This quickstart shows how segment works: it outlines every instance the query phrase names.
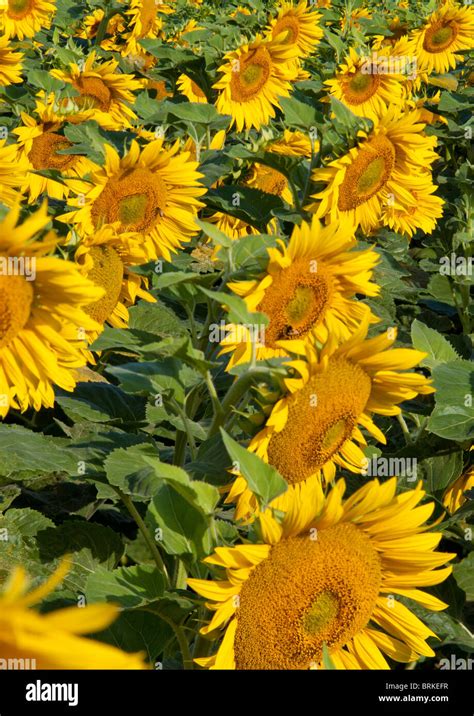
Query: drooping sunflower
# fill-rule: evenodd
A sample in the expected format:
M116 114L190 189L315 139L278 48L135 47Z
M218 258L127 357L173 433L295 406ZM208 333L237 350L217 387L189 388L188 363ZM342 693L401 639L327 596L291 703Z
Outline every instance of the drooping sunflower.
M439 584L451 574L451 566L440 568L456 555L435 551L443 534L428 531L427 521L434 510L434 502L420 504L425 494L420 483L415 489L396 495L396 477L382 484L377 480L370 481L344 501L345 483L340 479L326 497L316 483L303 496L293 493L281 524L267 510L260 520L262 541L231 547L218 547L205 563L222 569L218 578L211 580L189 579L188 584L208 601L207 606L215 613L210 623L201 629L202 634L225 628L224 637L215 655L195 660L200 666L213 669L262 670L302 670L323 668L323 649L325 643L331 660L337 669L391 669L387 659L406 664L435 654L425 640L436 635L398 598L411 600L434 612L446 608L447 604L419 588Z
M291 82L295 79L297 71L295 60L297 56L295 47L275 41L265 41L259 34L254 41L226 54L224 64L218 69L223 76L212 86L220 91L216 104L218 111L222 114L229 114L233 117L231 124L235 124L238 131L254 127L258 129L275 116L275 108L279 108L278 98L290 96Z
M205 94L199 86L191 78L184 74L181 74L177 81L177 87L179 92L187 98L190 102L203 103L207 103L207 99Z
M120 130L131 126L131 121L137 119L136 115L129 105L135 102L134 92L144 86L144 81L137 79L132 75L117 73L118 61L112 60L100 63L96 63L96 53L92 52L85 61L83 68L72 62L68 70L52 69L50 75L73 86L80 96L63 98L62 103L67 106L74 105L73 111L68 111L68 121L77 123L92 119L105 129L112 130Z
M52 16L56 10L56 0L4 0L0 6L0 33L8 38L15 37L20 40L33 37L39 30L50 27Z
M130 18L130 32L128 33L126 54L140 54L144 52L143 48L139 44L139 39L150 38L156 39L159 36L163 23L160 13L167 13L168 7L159 1L153 0L130 0L130 8L126 13Z
M72 189L78 197L69 203L78 208L74 211L60 216L59 220L75 224L83 237L92 234L104 224L118 223L118 232L132 233L149 238L153 253L150 259L162 256L169 260L172 253L199 231L194 220L202 204L198 199L207 190L198 182L202 175L197 171L198 163L190 160L188 152L179 152L179 140L171 148L165 148L162 139L156 139L142 149L136 141L132 141L128 154L122 159L112 146L106 145L106 156L104 166L94 165L91 175L91 181L68 180Z
M18 83L22 81L22 67L23 53L19 52L13 51L7 36L0 36L0 86L7 86L14 83Z
M137 297L153 303L156 299L146 290L147 284L146 278L132 271L132 267L145 264L153 250L144 248L135 235L117 234L115 225L105 225L93 234L81 240L75 254L75 259L79 266L82 274L105 291L103 297L85 307L85 312L103 328L106 322L116 328L126 328L128 324L128 306L135 304ZM89 334L90 343L97 337L98 331Z
M265 313L270 319L264 333L264 340L256 345L257 360L295 353L304 353L307 343L326 343L330 333L338 343L348 338L367 314L372 322L378 321L367 305L354 299L357 293L375 297L379 292L379 287L371 281L373 269L380 259L375 250L353 251L357 243L355 237L332 225L325 227L314 217L310 225L305 222L295 227L288 246L281 242L279 248L268 248L269 261L264 275L257 280L233 282L227 285L232 291L243 298L249 310ZM222 353L232 353L228 367L249 362L252 356L252 337L243 326L229 325L229 332L222 342Z
M67 185L52 178L35 173L44 170L55 170L60 172L63 177L81 177L91 169L92 164L85 156L73 154L60 154L62 150L69 149L74 145L61 133L62 124L54 121L49 107L39 109L39 121L25 113L21 113L23 125L13 130L13 134L17 135L18 139L17 145L20 161L28 166L24 189L29 193L29 203L33 203L40 195L45 194L54 199L62 199L68 195L69 191Z
M443 503L450 514L454 513L466 502L467 498L464 493L474 489L474 466L472 466L461 474L449 488L445 492L443 496Z
M429 173L419 176L406 176L405 181L405 200L403 204L398 204L395 200L384 207L382 215L382 223L394 231L412 237L418 228L425 234L430 234L435 229L438 219L442 216L444 201L434 194L436 187L432 182ZM409 202L409 194L413 198Z
M4 417L12 407L24 411L31 406L37 411L42 407L54 407L54 384L70 392L76 385L75 369L86 364L81 352L86 347L84 331L97 330L99 325L89 317L84 309L89 304L100 299L104 291L82 276L74 263L50 255L57 243L57 237L51 232L40 242L33 239L49 222L45 206L18 226L20 208L16 205L0 224L0 257L2 268L0 279L0 416Z
M385 207L393 203L402 207L412 207L413 197L406 188L412 177L425 176L431 165L438 156L434 150L437 138L427 136L424 132L425 127L419 110L404 112L398 107L390 106L385 115L376 122L372 131L368 135L360 131L361 141L345 155L333 161L325 168L316 169L313 173L313 180L328 183L325 189L312 197L320 201L309 208L319 217L331 222L341 222L354 229L360 225L365 233L369 233L379 225Z
M306 345L306 359L293 360L290 365L297 374L285 380L288 393L275 404L263 428L251 441L250 448L268 463L276 467L289 484L289 490L271 504L275 507L284 510L289 496L305 482L330 482L334 480L337 465L355 473L360 473L364 464L364 454L359 446L368 445L361 428L385 445L387 439L372 419L373 415L390 416L400 414L399 403L434 392L429 380L422 374L414 372L404 372L418 365L426 354L413 349L397 348L390 350L396 338L396 330L392 329L374 338L366 339L370 318L366 315L353 335L338 347L331 333L320 354L310 343ZM247 518L257 510L257 503L244 478L238 475L227 498L229 502L238 498L236 518Z
M296 4L284 1L280 7L278 14L270 23L269 33L273 39L279 39L279 41L297 47L299 56L304 57L311 54L323 36L323 30L319 23L321 19L321 14L314 9L306 0L301 0Z
M14 568L0 596L0 652L4 660L24 658L32 669L147 669L142 653L127 653L115 647L83 636L104 630L114 622L119 614L119 608L112 604L99 603L87 605L81 608L74 606L58 609L43 614L32 607L54 592L70 569L70 559L64 558L54 573L42 584L28 591L30 584L27 574L21 566Z
M456 67L456 63L461 60L462 56L456 53L474 48L474 7L469 4L460 5L450 0L439 7L429 17L422 28L412 32L410 38L413 43L413 50L417 57L420 72L443 74Z
M376 120L384 115L389 104L402 106L404 99L404 77L400 74L395 74L390 70L383 71L387 60L381 60L374 57L359 56L355 49L350 48L344 62L340 65L335 77L325 82L329 89L332 96L339 100L356 115Z
M0 202L10 207L19 200L20 196L19 189L24 183L28 166L24 160L18 158L18 154L17 147L13 144L7 145L5 140L0 140Z

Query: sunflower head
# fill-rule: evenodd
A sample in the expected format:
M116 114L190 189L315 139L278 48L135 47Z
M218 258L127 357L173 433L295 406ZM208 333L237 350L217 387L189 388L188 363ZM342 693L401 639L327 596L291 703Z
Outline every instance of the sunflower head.
M369 318L365 316L360 326L348 340L338 346L331 335L321 352L308 343L305 359L294 360L289 364L296 373L284 381L287 392L274 406L263 428L251 441L250 449L276 468L289 484L289 491L275 500L274 507L284 509L289 494L300 489L300 484L333 480L337 465L355 473L360 473L364 467L365 456L361 448L368 444L361 428L385 445L387 439L373 421L373 415L398 415L401 411L399 403L434 391L429 380L423 374L406 371L418 365L425 356L422 352L405 348L392 348L397 332L392 329L374 338L366 339ZM235 481L227 498L229 502L237 500L236 518L249 518L257 509L257 504L243 477L239 476Z
M277 17L271 20L269 33L273 39L277 39L281 42L296 47L300 57L308 56L312 52L323 36L323 30L319 23L321 16L306 0L302 0L296 4L289 2L283 2Z
M413 45L413 50L417 55L420 71L429 74L435 72L439 74L443 74L456 67L456 62L463 57L456 53L474 48L474 8L469 4L460 5L449 0L430 15L422 28L413 32L411 38Z
M56 10L56 0L4 0L0 7L0 28L4 36L8 38L15 37L21 40L34 37L39 30L50 27L52 17Z
M244 299L250 311L264 312L269 318L269 323L265 330L264 340L257 348L256 359L264 359L289 353L304 353L307 343L325 343L330 334L340 341L347 339L366 314L372 323L377 320L366 305L354 299L357 293L375 297L380 289L371 281L372 271L379 259L373 248L362 252L352 250L356 244L354 236L334 225L323 227L315 217L309 225L305 222L295 227L288 246L279 241L279 247L268 249L269 260L265 274L257 280L230 283L230 288ZM222 344L223 352L234 351L228 368L248 361L252 353L251 339L235 342L239 332L243 339L246 334L237 326L232 326Z
M325 644L336 669L389 669L387 657L396 662L411 662L434 653L425 640L433 634L398 598L415 601L432 610L444 609L447 604L417 588L441 583L449 574L452 568L438 569L455 555L434 552L442 534L427 532L426 522L434 508L434 503L420 504L425 494L420 486L396 496L397 482L394 478L382 484L374 479L344 501L345 483L341 479L325 497L319 484L314 484L290 495L283 516L276 519L268 510L260 515L261 542L233 547L221 547L205 561L211 566L225 569L225 579L211 581L191 579L189 585L208 600L207 606L214 612L213 620L201 630L206 633L225 627L224 638L216 654L197 661L203 666L218 669L301 669L322 668L323 648Z

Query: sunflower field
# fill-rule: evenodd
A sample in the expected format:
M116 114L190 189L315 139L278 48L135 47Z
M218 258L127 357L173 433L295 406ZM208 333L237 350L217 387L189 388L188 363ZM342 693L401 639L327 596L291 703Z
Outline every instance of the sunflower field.
M449 670L474 665L474 386L473 355L474 193L473 189L474 3L449 0L7 0L0 0L0 669L269 670Z

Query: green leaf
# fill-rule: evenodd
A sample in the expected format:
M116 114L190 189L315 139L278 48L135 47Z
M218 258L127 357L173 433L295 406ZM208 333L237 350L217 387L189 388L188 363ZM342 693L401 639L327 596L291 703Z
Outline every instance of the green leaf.
M284 203L279 196L265 192L255 188L236 185L226 185L214 189L210 189L203 199L210 208L236 217L260 229L264 229L273 217L273 212L284 208Z
M251 327L257 327L268 324L269 318L264 313L254 313L250 312L244 300L238 296L222 292L210 291L201 286L200 290L211 299L219 302L227 307L229 322L245 325Z
M287 483L277 470L272 466L266 463L254 453L249 451L238 443L223 430L221 428L221 432L225 447L236 467L237 471L241 473L247 482L250 489L255 494L262 510L273 500L287 490Z
M429 431L446 439L462 442L471 439L474 435L474 407L473 403L474 371L472 363L464 360L458 360L438 365L433 370L433 378L436 389L435 397L436 405L427 425Z
M442 363L455 360L459 357L453 347L446 338L435 330L427 326L418 320L414 320L411 329L411 335L414 348L425 352L429 355L423 359L421 365L432 368Z
M85 588L86 597L88 602L112 602L126 609L136 608L150 603L160 598L164 590L164 579L155 566L138 565L129 567L123 567L110 571L103 568L98 569L88 577Z
M84 154L95 163L102 164L105 156L105 141L100 132L98 124L94 121L90 120L79 124L65 124L64 133L66 137L74 146L70 149L61 151L60 153L67 154Z
M126 494L130 496L135 500L146 500L150 499L161 483L155 476L152 468L146 460L146 456L152 457L156 456L156 448L152 445L146 443L123 449L118 449L109 454L104 463L107 479L110 484L119 488Z
M53 527L42 530L37 537L39 552L42 561L50 562L58 559L67 554L72 555L72 562L71 569L63 581L64 587L73 591L83 593L87 578L101 566L111 570L117 565L124 551L124 546L120 535L110 528L95 523L73 519L68 521L57 527Z
M184 400L185 392L185 387L189 387L199 382L202 378L198 373L170 358L161 361L134 363L126 363L120 366L109 366L106 371L115 376L120 382L122 388L125 392L136 393L144 392L153 395L159 395L166 391L170 392L180 403Z
M128 395L112 384L97 382L88 382L86 383L78 383L72 395L63 391L57 391L56 401L70 418L77 422L89 421L99 423L114 422L118 423L139 422L145 418L145 401L137 397Z
M447 455L437 455L422 460L419 464L421 475L426 485L427 493L432 494L444 490L447 486L455 481L460 475L463 469L463 453L461 450L451 453Z
M190 479L187 473L179 467L167 464L151 458L145 458L152 468L156 477L161 479L163 483L154 496L148 509L147 520L155 534L157 529L161 529L163 547L168 553L178 555L193 554L199 557L210 552L212 543L210 529L212 521L212 515L219 498L219 494L216 488L206 483Z
M70 475L77 475L77 462L73 454L65 449L69 443L66 439L54 438L33 432L21 426L7 425L0 425L0 476L11 477L16 475L16 479L38 473L66 473Z
M49 528L54 528L54 523L39 512L25 507L20 509L11 508L0 516L0 579L3 584L13 568L21 565L27 572L34 586L48 578L54 570L54 566L44 564L45 560L41 560L35 536L40 532Z
M231 249L233 241L225 233L220 230L214 225L207 222L200 221L199 219L194 220L198 226L212 241L215 246L223 246Z
M285 117L285 124L302 129L307 131L311 128L322 124L323 119L323 115L312 106L293 97L281 97L279 101Z
M142 610L138 609L122 612L117 620L106 630L100 633L100 640L126 651L131 652L144 652L147 659L155 668L162 668L161 664L156 662L165 647L173 637L173 629L156 615Z
M474 601L474 550L464 559L453 567L453 574L459 587L466 593L466 599L470 602Z
M148 510L146 521L150 526L154 534L159 534L162 538L161 542L167 553L177 555L193 555L198 558L210 552L211 542L209 534L209 521L205 518L200 510L191 506L188 500L168 484L163 484L153 498Z

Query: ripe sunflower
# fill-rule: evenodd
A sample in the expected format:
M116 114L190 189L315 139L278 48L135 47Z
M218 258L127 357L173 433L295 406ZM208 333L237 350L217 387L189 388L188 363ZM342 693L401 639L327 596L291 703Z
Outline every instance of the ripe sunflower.
M6 140L0 140L0 202L10 207L19 200L20 196L19 189L24 183L28 166L26 162L17 156L18 154L17 148L14 144L6 145Z
M84 638L84 634L96 633L109 627L119 615L119 609L115 605L99 603L80 608L73 606L54 610L44 614L32 608L55 590L70 569L70 560L64 557L57 569L44 583L29 591L29 579L21 565L13 570L0 596L0 653L4 659L24 658L35 663L36 669L145 669L144 655L139 653L127 653L117 648L90 638Z
M396 338L396 330L392 329L372 339L366 339L370 319L366 315L360 326L347 341L338 347L331 333L319 356L313 345L306 345L306 359L293 360L289 365L300 375L286 379L285 384L288 393L275 404L265 426L251 441L250 448L268 463L276 467L289 484L289 489L271 505L284 511L289 495L304 482L330 482L334 480L337 465L355 473L361 473L365 457L359 445L366 446L367 442L360 428L364 429L378 441L385 444L387 439L373 421L372 414L388 416L400 414L399 403L434 391L426 377L416 372L404 372L418 365L426 354L412 349L398 348L390 350ZM257 504L243 477L239 476L235 481L227 498L229 502L238 498L236 519L246 518L257 510Z
M53 407L54 401L53 384L71 392L76 385L75 369L86 364L82 354L85 344L82 332L100 327L85 312L84 307L102 297L103 290L81 275L75 264L49 255L56 245L56 236L51 232L41 241L34 241L34 236L50 222L45 206L18 226L20 207L16 205L0 224L0 255L2 270L0 277L0 416L4 417L11 408L25 410L31 406L38 411L42 406Z
M370 481L344 501L345 483L340 479L326 497L317 483L302 498L293 493L281 524L266 511L260 522L262 538L259 543L219 548L204 562L225 569L225 578L212 580L191 579L187 582L196 592L209 600L207 606L215 612L211 622L200 630L204 634L225 627L224 637L216 654L195 661L206 668L247 670L262 669L304 670L323 667L323 648L325 643L336 669L391 669L386 657L396 662L409 663L435 654L425 639L437 636L396 597L403 597L435 612L448 606L436 597L417 588L440 584L451 572L451 566L438 569L456 555L435 551L442 534L430 532L426 522L433 512L434 502L419 505L425 494L420 485L396 496L396 477L382 484L377 480Z
M0 36L0 86L7 86L14 83L18 83L22 81L21 72L22 74L22 67L23 53L14 51L12 49L7 36Z
M359 56L354 49L350 47L349 54L345 59L345 63L340 64L336 77L325 82L329 89L331 95L340 101L356 115L376 120L386 113L388 105L392 104L400 106L404 103L404 77L400 74L394 74L387 71L383 72L385 60L381 61L373 57Z
M45 193L53 199L62 199L68 195L70 189L63 183L37 173L43 170L55 170L60 172L63 177L81 177L91 169L92 163L85 157L81 155L57 153L74 146L61 132L62 124L54 121L54 117L49 108L40 106L38 113L40 117L39 122L22 111L21 116L23 125L13 130L13 134L17 135L18 139L17 145L19 160L28 167L24 189L29 193L29 203L33 203L41 195Z
M116 328L127 328L129 316L127 307L134 304L138 297L152 303L156 300L146 291L147 279L135 273L129 268L147 263L147 257L153 249L146 250L137 240L136 235L117 234L115 225L105 225L93 234L84 238L80 243L75 254L75 259L79 266L82 274L105 291L103 297L85 307L85 312L103 328L106 322ZM90 343L97 337L98 332L94 332L89 335Z
M2 35L8 38L15 37L20 40L33 37L39 30L50 27L52 16L56 11L56 0L4 0L1 5L0 10L0 30Z
M90 181L68 180L72 189L78 196L71 204L78 207L75 211L59 216L59 220L75 224L83 237L92 234L104 224L119 223L118 231L147 237L153 252L149 259L162 256L169 260L172 253L199 231L194 220L202 204L198 199L207 190L198 182L202 175L197 171L198 163L189 159L189 152L179 152L179 140L170 148L164 148L162 138L148 143L142 150L136 140L132 141L128 154L122 159L111 145L106 145L106 157L104 166L93 165Z
M96 64L96 53L92 52L85 61L83 68L72 62L67 71L56 69L51 70L52 76L73 86L80 96L63 98L62 104L68 106L73 105L73 110L68 110L68 121L75 123L82 122L91 119L97 121L100 126L109 130L119 130L130 127L130 121L138 117L128 105L135 103L135 96L133 92L144 87L144 81L136 79L133 75L117 73L118 61L112 60Z
M463 58L456 53L474 48L474 8L468 4L460 5L452 1L448 1L431 14L422 28L414 31L410 36L413 46L413 51L417 56L420 72L443 74L456 67L456 62Z
M354 299L356 294L376 296L380 289L371 279L374 267L380 258L372 248L355 252L356 238L332 225L323 227L317 218L313 218L311 225L305 222L295 227L288 246L279 240L279 248L267 248L269 259L265 274L256 280L234 282L227 285L232 291L243 298L249 310L266 313L270 320L265 332L265 341L256 345L256 358L260 360L295 353L304 353L308 342L325 344L331 334L338 343L348 338L367 314L373 323L378 320L371 312L367 305ZM252 356L252 336L244 327L232 324L226 337L222 342L222 353L232 353L228 369L236 365L249 362Z
M190 102L201 103L207 103L207 99L205 94L202 90L191 78L184 74L181 74L177 81L177 87L180 93L186 97Z
M296 46L299 57L304 57L310 55L323 37L323 30L319 23L321 16L306 0L301 0L296 4L284 1L280 7L278 14L270 23L270 27L268 33L273 39L277 39L281 42L292 46Z
M386 206L395 205L409 209L413 204L413 197L407 190L413 177L425 176L431 165L438 156L435 152L436 138L424 134L425 125L421 120L420 110L404 112L398 107L391 105L383 117L378 120L370 133L360 132L361 142L345 155L333 161L325 168L316 169L313 173L313 180L327 183L326 188L312 197L320 201L310 207L319 218L326 217L329 222L341 222L351 229L355 229L360 225L365 234L378 227Z
M230 114L232 118L231 125L235 124L238 131L254 127L258 129L275 116L275 107L279 109L279 97L289 97L292 82L296 77L296 62L297 56L295 47L274 41L264 40L259 34L254 41L226 54L224 64L218 69L223 76L212 86L220 91L216 105L220 114Z

